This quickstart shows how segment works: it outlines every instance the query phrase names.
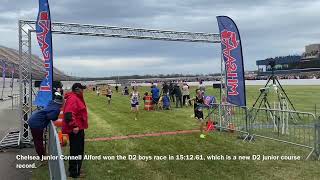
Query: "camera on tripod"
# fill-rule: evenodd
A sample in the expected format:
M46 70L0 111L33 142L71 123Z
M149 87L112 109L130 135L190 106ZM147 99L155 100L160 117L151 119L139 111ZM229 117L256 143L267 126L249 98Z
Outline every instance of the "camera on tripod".
M267 93L265 94L269 93L270 87L263 87L265 88L261 88L259 89L260 93Z
M274 68L276 64L276 60L274 59L270 59L268 65L272 68L270 69L274 69Z
M259 89L260 93L263 93L268 94L269 92L273 90L273 91L277 92L278 90L278 86L276 84L272 84L270 85Z

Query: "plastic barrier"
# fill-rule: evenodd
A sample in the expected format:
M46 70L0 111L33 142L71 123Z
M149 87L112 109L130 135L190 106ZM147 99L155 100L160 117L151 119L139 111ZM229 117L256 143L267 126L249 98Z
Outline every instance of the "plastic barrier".
M146 96L145 99L144 110L150 111L155 109L154 108L152 98L151 96Z

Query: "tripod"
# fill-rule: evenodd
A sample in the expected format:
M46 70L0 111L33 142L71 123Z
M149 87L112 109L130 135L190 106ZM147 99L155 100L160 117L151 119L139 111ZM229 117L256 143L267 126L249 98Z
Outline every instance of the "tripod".
M266 116L268 120L270 115L273 122L274 130L278 132L278 136L280 133L280 123L282 123L282 134L288 134L288 123L289 115L291 119L295 119L289 111L296 111L296 110L293 104L287 95L287 94L280 83L277 77L274 73L274 67L275 63L271 62L270 64L272 68L272 73L269 77L264 87L260 89L260 93L253 106L251 110L251 122L255 121L258 114L262 107L266 109ZM270 87L274 89L276 94L276 99L273 103L273 109L268 99L268 95L270 90Z
M276 93L277 91L279 102L280 100L280 98L284 98L288 101L290 105L290 108L295 111L296 111L296 110L293 104L287 95L287 94L280 83L277 77L276 75L275 77L274 70L274 66L272 66L272 73L270 77L268 78L267 82L264 87L265 88L267 88L270 82L272 81L272 86L275 87L279 87L280 89L280 93L277 90ZM260 90L260 94L258 98L256 100L253 106L254 108L261 97L264 93L264 92ZM284 97L281 95L282 94L284 94Z

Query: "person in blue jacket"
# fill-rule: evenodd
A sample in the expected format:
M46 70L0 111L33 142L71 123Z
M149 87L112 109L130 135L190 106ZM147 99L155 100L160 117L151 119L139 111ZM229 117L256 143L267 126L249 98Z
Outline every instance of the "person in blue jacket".
M163 103L163 109L168 110L170 109L170 100L169 95L163 95L163 99L162 97Z
M45 151L43 143L43 131L48 125L51 120L53 121L57 120L60 113L60 108L62 107L63 103L63 97L57 91L55 94L55 99L49 102L48 106L46 108L33 112L31 116L28 121L28 124L31 130L31 133L33 138L35 149L37 153L40 158L45 155Z
M158 104L158 103L160 96L160 92L159 88L155 85L152 85L151 92L152 94L153 104Z

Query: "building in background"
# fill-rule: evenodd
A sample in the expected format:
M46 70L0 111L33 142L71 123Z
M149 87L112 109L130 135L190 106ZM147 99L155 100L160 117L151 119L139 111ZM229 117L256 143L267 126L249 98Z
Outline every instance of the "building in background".
M305 47L305 53L302 54L302 60L305 61L320 60L320 44L310 44Z
M256 64L258 67L258 76L261 76L270 75L272 71L271 64L273 61L275 64L275 74L296 74L301 73L316 72L320 72L320 44L311 44L306 46L305 47L305 51L301 56L297 55L293 55L277 57L273 58L268 58L264 60L258 60L257 59Z

